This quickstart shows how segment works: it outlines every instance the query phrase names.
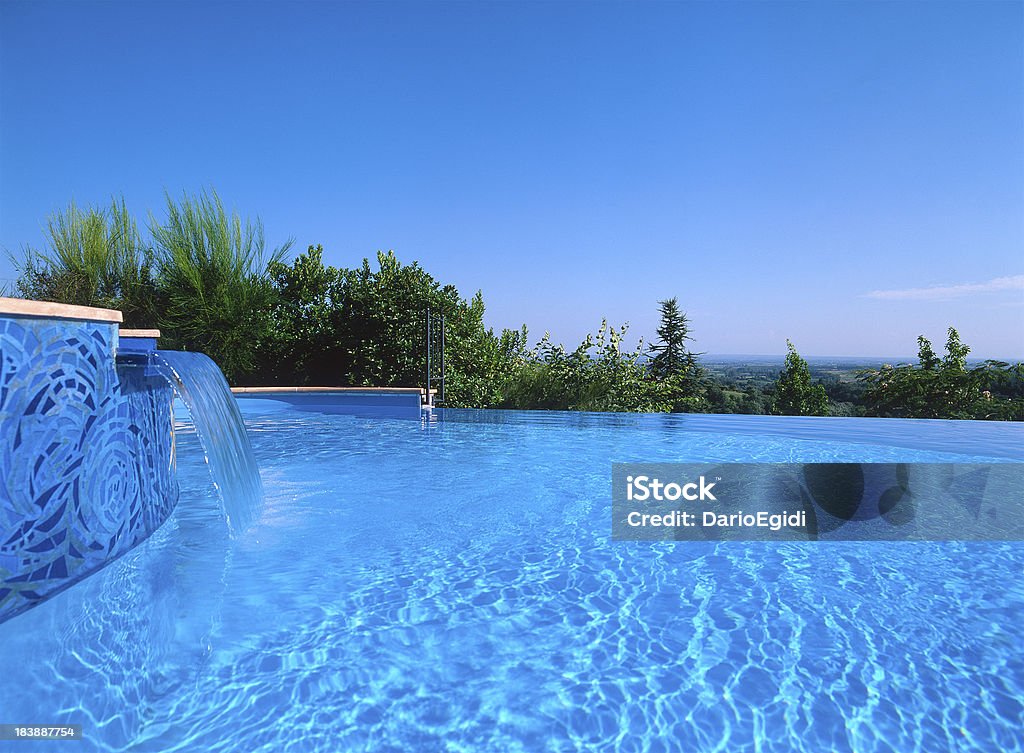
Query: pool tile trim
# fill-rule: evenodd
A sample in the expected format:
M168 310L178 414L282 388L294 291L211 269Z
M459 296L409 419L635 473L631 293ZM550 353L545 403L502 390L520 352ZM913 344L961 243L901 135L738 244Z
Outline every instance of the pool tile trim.
M66 319L119 323L123 321L122 311L65 304L52 302L0 297L0 316L17 316Z

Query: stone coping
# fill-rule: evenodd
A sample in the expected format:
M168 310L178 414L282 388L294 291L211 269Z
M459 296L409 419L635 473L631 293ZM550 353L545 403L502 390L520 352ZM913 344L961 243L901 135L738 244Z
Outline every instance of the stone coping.
M232 387L231 391L236 394L282 393L345 392L407 393L416 393L421 395L425 394L425 389L416 387L315 387L293 386L271 386L267 387ZM431 389L430 393L436 393L437 389Z
M119 338L139 338L156 339L160 337L160 330L156 329L119 329Z
M46 318L54 318L119 323L123 321L122 312L115 310L105 309L41 301L13 298L0 297L0 316L10 315Z

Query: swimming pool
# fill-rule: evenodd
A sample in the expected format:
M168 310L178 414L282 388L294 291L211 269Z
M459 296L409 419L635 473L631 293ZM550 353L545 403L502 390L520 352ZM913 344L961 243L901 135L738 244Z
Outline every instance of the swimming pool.
M86 739L75 750L186 751L791 751L1020 750L1024 710L1024 543L618 543L610 541L610 470L612 461L1024 461L1024 426L1006 424L711 416L654 416L455 411L427 420L372 419L241 399L266 489L265 512L246 534L232 540L219 515L195 436L178 434L181 501L172 519L137 550L47 603L0 626L0 722L83 724ZM56 745L6 744L17 750L50 749Z

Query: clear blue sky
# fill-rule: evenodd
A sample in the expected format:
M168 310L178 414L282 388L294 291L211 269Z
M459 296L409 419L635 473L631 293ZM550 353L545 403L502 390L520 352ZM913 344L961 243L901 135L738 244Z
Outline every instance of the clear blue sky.
M1024 356L1024 6L1020 2L908 3L335 3L25 2L0 1L0 246L11 252L42 243L41 222L69 200L100 204L121 193L138 217L162 213L162 195L214 186L230 206L263 220L271 245L293 236L297 249L322 242L328 262L348 266L387 248L468 294L482 288L493 327L529 325L531 333L574 343L605 316L647 337L654 333L657 299L676 295L692 320L697 349L714 353L782 353L788 336L807 355L911 355L921 332L941 343L951 323L979 356ZM0 279L14 276L4 257Z

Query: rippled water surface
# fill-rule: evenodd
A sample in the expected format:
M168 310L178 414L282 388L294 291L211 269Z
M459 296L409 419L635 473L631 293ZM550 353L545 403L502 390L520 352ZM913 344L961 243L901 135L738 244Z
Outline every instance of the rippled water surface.
M0 722L81 723L88 739L67 749L146 751L878 751L1021 751L1024 725L1024 544L937 543L631 544L610 541L610 464L614 461L813 461L1024 460L1020 426L966 423L694 417L652 417L454 412L437 422L358 418L241 401L266 490L265 509L245 534L231 538L221 518L195 436L178 434L182 498L174 517L151 540L100 573L33 611L0 626Z

